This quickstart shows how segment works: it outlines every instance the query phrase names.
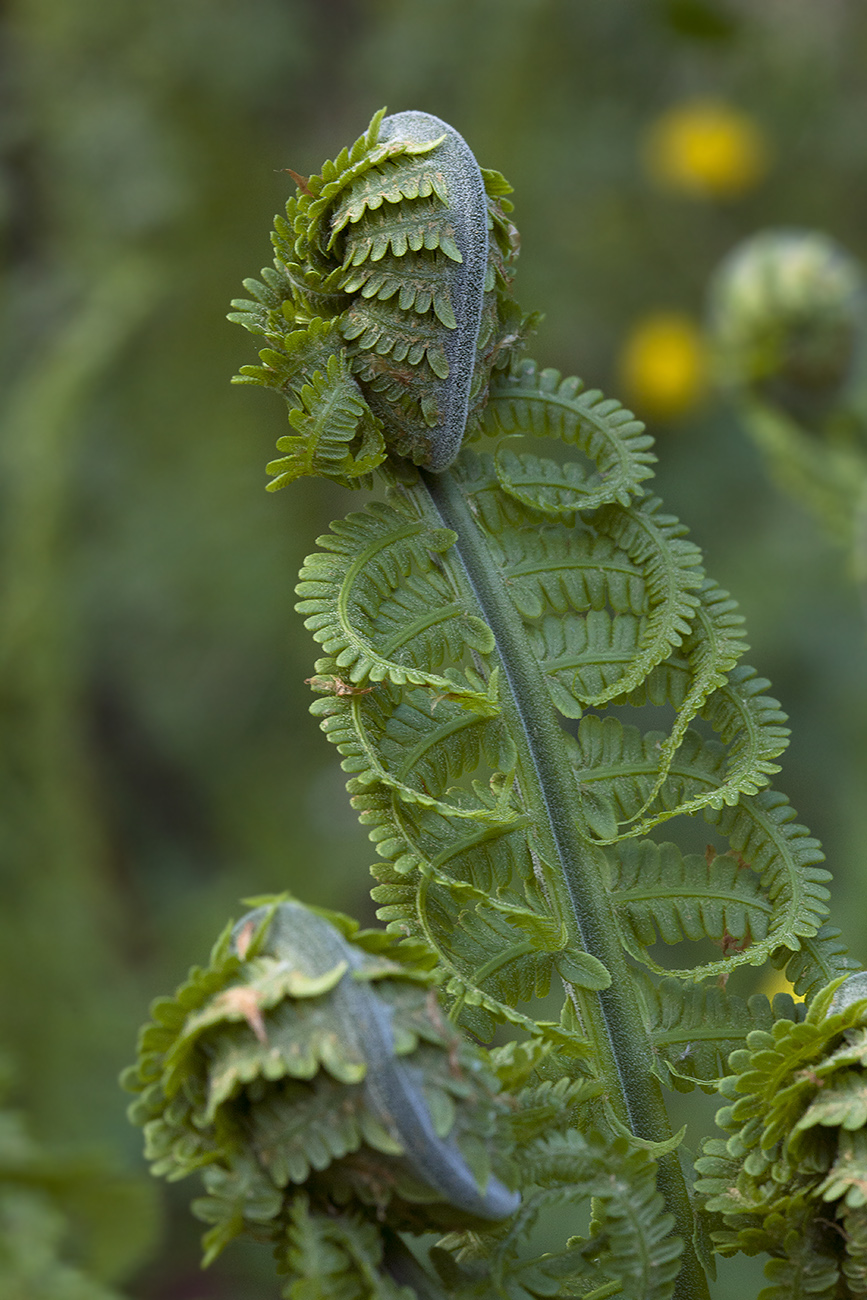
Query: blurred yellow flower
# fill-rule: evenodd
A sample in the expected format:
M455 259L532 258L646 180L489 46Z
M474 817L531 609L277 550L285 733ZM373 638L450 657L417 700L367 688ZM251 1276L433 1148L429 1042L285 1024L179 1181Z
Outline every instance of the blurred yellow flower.
M640 416L670 419L683 414L697 406L705 395L708 382L708 362L706 346L697 324L687 314L676 312L658 312L646 316L635 325L624 342L620 359L621 379L629 399Z
M804 1001L803 997L795 994L793 987L786 977L784 971L770 967L761 979L758 990L772 1001L775 996L780 993L790 994L797 1002Z
M736 197L754 187L765 176L769 161L769 149L763 133L751 117L722 103L698 100L682 104L661 115L650 128L645 143L645 164L651 176L661 184L699 197L728 198Z

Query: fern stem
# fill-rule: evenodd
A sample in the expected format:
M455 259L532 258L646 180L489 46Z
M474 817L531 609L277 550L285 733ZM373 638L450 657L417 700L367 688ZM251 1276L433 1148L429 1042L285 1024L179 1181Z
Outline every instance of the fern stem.
M541 851L543 883L555 908L567 901L573 933L583 950L603 963L611 975L611 987L598 993L569 985L569 992L584 1028L598 1053L601 1074L615 1112L638 1138L660 1142L672 1135L661 1088L653 1072L653 1051L633 991L634 986L619 939L608 890L593 853L576 820L576 797L562 731L539 668L531 652L521 620L505 592L504 579L475 524L470 508L453 474L421 474L422 488L409 491L424 516L456 532L459 541L446 558L456 579L473 597L483 618L494 633L504 684L500 700L519 752L519 784L533 818ZM658 1184L684 1242L684 1256L675 1294L678 1300L701 1300L709 1295L706 1276L693 1249L694 1216L676 1153L659 1160Z
M445 1293L441 1286L422 1266L397 1233L384 1229L382 1234L384 1247L383 1260L383 1267L388 1276L401 1287L411 1286L419 1300L446 1300Z

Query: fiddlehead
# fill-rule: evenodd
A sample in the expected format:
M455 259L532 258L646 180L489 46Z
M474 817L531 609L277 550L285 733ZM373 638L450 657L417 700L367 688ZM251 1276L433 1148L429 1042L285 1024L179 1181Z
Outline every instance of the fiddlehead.
M759 447L779 485L803 503L836 542L847 550L853 575L862 584L867 576L867 449L867 411L864 400L865 350L867 343L867 303L863 270L857 262L831 239L814 231L762 231L733 251L718 270L711 287L709 321L720 387L733 401L742 424Z
M862 972L828 986L813 1002L803 1022L781 1020L768 1029L750 1032L746 1047L731 1053L732 1074L724 1078L719 1089L731 1103L718 1112L717 1123L730 1137L707 1141L697 1165L699 1190L716 1222L714 1238L722 1254L768 1252L772 1258L765 1270L774 1284L762 1293L768 1300L797 1300L801 1297L855 1297L867 1294L867 1147L864 1134L867 1115L867 980Z
M289 455L269 466L275 489L303 474L322 474L349 483L382 463L389 449L437 472L452 464L468 428L476 426L492 369L505 367L530 324L510 298L511 266L517 251L517 233L508 219L510 189L498 172L482 172L464 140L452 127L427 113L407 112L387 117L379 112L365 135L307 181L274 224L275 270L264 269L261 280L244 282L256 300L238 300L233 318L269 340L260 367L244 367L238 380L273 387L290 397L289 421L295 431L277 445Z
M490 1172L491 1142L502 1106L497 1079L438 1011L426 952L400 945L383 933L362 932L346 917L316 912L282 899L252 910L218 941L206 970L195 969L175 997L154 1004L154 1022L142 1032L139 1065L126 1075L127 1086L143 1095L131 1114L144 1127L154 1172L176 1179L202 1167L208 1196L195 1210L214 1226L205 1239L208 1259L245 1228L282 1242L297 1208L296 1188L306 1188L305 1213L327 1214L328 1206L360 1203L391 1228L426 1230L509 1217L520 1200Z
M313 712L341 755L352 801L377 850L375 897L391 937L342 936L341 972L334 947L308 996L331 999L354 966L346 944L380 955L381 990L435 983L450 1024L488 1043L497 1031L512 1040L492 1050L463 1045L483 1091L429 1107L440 1154L416 1111L427 1151L418 1159L406 1128L393 1138L400 1150L378 1149L361 1119L378 1066L366 1056L350 1079L341 1053L307 1050L308 1075L286 1067L301 1029L288 1027L278 1062L268 1024L302 995L255 965L274 961L314 978L303 963L279 955L262 912L217 949L210 969L155 1014L135 1083L157 1167L181 1173L203 1163L218 1194L216 1246L241 1227L261 1223L297 1276L316 1275L327 1248L377 1296L403 1280L421 1296L442 1294L434 1277L397 1258L394 1233L452 1226L431 1257L449 1296L485 1298L585 1293L699 1300L708 1286L695 1246L703 1236L676 1153L661 1089L715 1088L746 1032L796 1024L792 1000L742 999L724 987L736 967L773 960L807 996L854 966L826 923L827 878L819 848L770 784L788 733L765 681L740 662L745 646L737 605L705 575L699 550L645 488L653 458L644 428L615 401L516 356L526 322L508 294L517 241L505 215L503 178L479 170L454 132L421 113L374 120L367 134L301 187L274 228L275 263L234 318L269 341L261 363L241 375L285 395L293 428L274 486L311 472L353 485L377 468L388 495L334 525L301 571L298 609L325 654L315 664ZM334 1123L334 1146L295 1160L310 1095L327 1108L341 1089L354 1089L356 1126ZM529 1233L550 1206L590 1198L596 1206L590 1232L540 1256ZM457 1041L426 999L434 1030L415 1028L443 1069ZM679 847L679 829L700 815L718 842L701 857ZM687 951L675 970L658 958L660 941ZM209 1070L225 1058L233 1068L213 1094ZM477 1167L460 1142L471 1131L483 1140ZM563 989L557 1020L537 1001ZM402 1161L414 1163L415 1197L404 1190ZM478 279L486 265L480 318Z

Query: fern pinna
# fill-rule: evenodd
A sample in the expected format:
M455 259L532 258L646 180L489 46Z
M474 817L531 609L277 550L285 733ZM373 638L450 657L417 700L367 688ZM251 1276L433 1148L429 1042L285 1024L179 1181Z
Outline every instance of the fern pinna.
M290 426L272 488L309 473L385 493L333 525L301 570L298 609L322 651L311 680L322 728L341 755L352 801L377 850L375 898L388 931L368 931L285 898L259 901L173 999L157 1003L129 1081L156 1171L175 1177L204 1168L209 1255L242 1230L274 1243L288 1298L625 1296L640 1300L707 1296L712 1250L767 1249L793 1297L863 1295L865 1233L828 1144L805 1139L786 1148L787 1172L808 1147L810 1166L794 1196L772 1160L759 1168L729 1106L720 1120L735 1136L708 1149L698 1202L664 1103L664 1090L746 1091L750 1135L773 1097L743 1053L818 1030L791 1124L825 1077L820 1059L854 1061L867 1007L851 990L853 963L826 922L827 876L819 847L770 784L788 733L765 681L739 662L746 647L735 603L704 572L700 552L646 488L654 458L642 426L616 402L521 357L531 324L510 294L518 242L503 176L479 168L456 131L423 112L374 117L367 134L299 186L274 228L275 260L232 317L265 339L258 366L244 367L239 380L277 389L288 401ZM783 967L811 1011L786 996L742 998L726 986L738 966ZM746 1154L747 1177L771 1176L738 1228L737 1163ZM575 1232L562 1242L539 1239L549 1209L575 1205ZM797 1262L822 1220L821 1284ZM422 1260L407 1235L447 1232ZM841 982L850 990L845 1017L832 1000Z

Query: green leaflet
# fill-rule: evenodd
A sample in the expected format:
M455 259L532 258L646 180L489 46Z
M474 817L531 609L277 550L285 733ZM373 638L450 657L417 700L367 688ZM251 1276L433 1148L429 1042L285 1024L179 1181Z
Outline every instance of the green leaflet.
M636 959L647 961L645 949L660 939L668 945L707 937L731 948L748 946L751 942L764 940L774 910L762 892L758 877L732 856L682 855L674 844L642 841L621 846L618 862L613 863L611 886L626 945ZM663 968L649 963L660 974Z
M858 968L860 963L848 955L847 949L840 939L841 931L825 922L813 937L802 938L799 948L793 952L787 947L776 950L772 955L772 961L779 968L785 968L787 978L791 981L797 995L812 999L822 987L837 978Z
M381 424L371 412L354 377L334 323L314 317L305 330L280 334L280 349L267 348L260 351L261 366L244 366L236 381L278 388L289 402L288 421L294 433L278 439L277 447L289 454L268 464L267 469L275 478L268 488L273 491L304 475L325 475L351 486L369 475L385 456ZM274 327L259 316L246 312L232 317L270 338ZM271 315L277 314L285 329L281 307L263 287L251 281L249 287L267 302L272 302Z
M696 1086L713 1093L723 1075L729 1054L741 1044L749 1027L768 1031L777 1019L795 1021L804 1014L803 1004L795 1003L789 995L778 994L772 1004L760 994L745 999L716 984L685 984L669 975L657 984L647 979L640 986L652 1039L671 1086L680 1091L688 1091Z
M320 1300L323 1294L344 1300L415 1300L415 1293L409 1286L400 1286L382 1270L383 1242L374 1225L358 1214L346 1213L336 1216L313 1210L307 1197L299 1195L293 1203L287 1234L288 1244L286 1255L289 1276L281 1294L289 1300Z
M758 694L768 685L746 666L735 666L747 648L742 637L743 621L732 598L708 579L699 591L700 601L692 634L680 649L653 670L626 698L631 705L671 703L677 711L676 723L661 747L659 774L638 816L643 816L661 791L673 760L693 719L700 713L729 747L729 769L724 789L706 800L713 806L736 801L739 794L754 794L779 767L772 762L786 744L789 731L780 724L786 720L776 701ZM703 803L695 801L689 811L697 810Z
M454 666L450 677L431 671L447 660L463 663L465 649L489 655L494 643L484 621L467 609L450 586L435 558L453 546L454 534L444 529L431 529L394 507L374 506L335 525L333 535L319 539L328 552L309 556L301 573L299 612L307 615L305 623L329 656L316 670L324 674L331 665L355 687L389 678L396 684L426 685L447 698L459 699L474 710L494 716L498 711L494 700Z
M382 454L383 442L375 419L369 415L343 357L338 354L330 356L324 372L314 371L310 383L300 388L299 397L302 405L289 411L289 421L298 436L286 436L278 440L278 449L289 452L287 456L269 463L266 470L276 477L270 487L274 490L306 474L317 473L356 478L368 473L378 464ZM351 453L346 446L360 437L360 446Z
M484 418L484 432L490 436L505 434L557 438L581 451L590 464L567 462L563 465L533 457L517 457L506 442L497 457L497 475L503 489L522 502L553 517L572 516L577 511L616 501L627 506L631 496L641 493L640 483L653 475L652 440L630 411L595 390L585 390L581 381L573 377L562 380L556 369L539 370L534 362L525 360L515 372L496 381L492 386Z

